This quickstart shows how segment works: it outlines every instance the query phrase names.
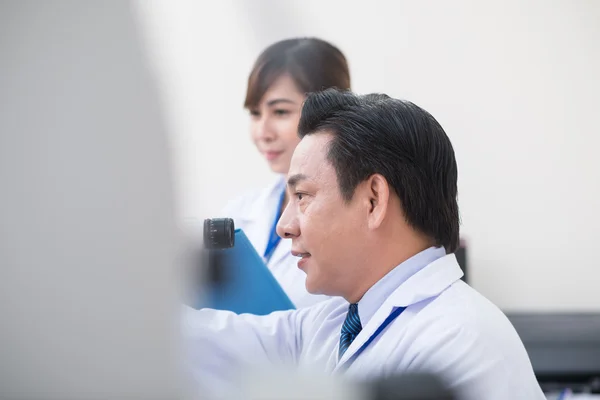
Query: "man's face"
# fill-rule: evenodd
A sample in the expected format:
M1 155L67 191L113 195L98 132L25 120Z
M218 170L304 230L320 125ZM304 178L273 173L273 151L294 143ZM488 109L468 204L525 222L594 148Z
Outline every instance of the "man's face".
M290 200L278 223L277 231L280 236L292 239L292 253L299 257L298 265L307 275L306 287L310 293L342 296L350 290L364 267L367 255L365 247L366 221L367 211L362 201L355 196L349 203L345 202L340 191L335 170L326 157L332 135L327 133L318 133L305 137L297 147L292 157L288 177L288 191Z

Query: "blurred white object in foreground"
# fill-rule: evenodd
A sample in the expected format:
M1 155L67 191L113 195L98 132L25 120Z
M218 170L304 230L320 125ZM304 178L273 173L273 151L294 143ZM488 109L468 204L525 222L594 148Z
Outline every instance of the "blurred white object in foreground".
M130 5L125 2L13 2L0 5L0 205L0 398L71 399L168 399L177 397L177 286L175 258L178 245L172 207L172 194L166 138L156 98L140 46Z

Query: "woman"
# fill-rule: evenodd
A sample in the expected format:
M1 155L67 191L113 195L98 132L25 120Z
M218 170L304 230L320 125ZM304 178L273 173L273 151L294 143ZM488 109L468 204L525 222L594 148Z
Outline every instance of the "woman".
M326 297L308 294L305 287L305 274L297 268L297 258L291 255L291 240L280 238L275 231L276 224L288 200L285 188L285 176L289 169L291 157L299 141L297 130L302 105L307 93L334 87L341 89L350 89L350 78L347 62L343 54L334 46L322 40L313 38L299 38L280 41L267 48L258 58L249 76L247 92L244 107L249 110L251 118L250 126L251 136L256 148L264 157L273 172L279 174L277 179L270 185L261 190L246 195L229 204L224 211L223 215L234 219L236 227L242 229L286 293L298 309L326 299Z

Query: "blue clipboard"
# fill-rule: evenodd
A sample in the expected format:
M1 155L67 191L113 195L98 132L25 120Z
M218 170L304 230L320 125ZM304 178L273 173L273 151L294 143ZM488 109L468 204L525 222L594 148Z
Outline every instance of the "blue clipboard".
M207 307L215 309L232 311L238 314L247 313L258 315L267 315L274 311L295 309L294 305L277 281L242 230L238 229L235 232L235 244L233 248L221 250L220 258L224 281L217 286L205 291L202 302Z

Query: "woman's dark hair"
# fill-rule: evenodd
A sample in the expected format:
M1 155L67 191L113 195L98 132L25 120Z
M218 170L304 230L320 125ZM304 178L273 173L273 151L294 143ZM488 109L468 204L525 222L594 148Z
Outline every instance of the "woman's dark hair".
M323 132L334 134L329 146L327 157L334 167L342 196L346 201L350 201L358 184L364 181L374 174L381 174L400 199L407 222L416 230L435 240L436 245L445 247L448 253L454 252L459 246L459 210L457 200L457 165L452 144L443 129L431 114L412 103L391 98L383 94L372 94L363 96L331 89L309 95L303 107L298 129L300 137Z
M329 88L336 88L346 90L350 89L350 75L346 58L339 49L327 42L316 38L295 38L276 42L263 51L256 61L249 76L247 91L244 107L249 108L256 107L270 86L282 75L286 73L290 75L300 91L304 93L316 92Z

